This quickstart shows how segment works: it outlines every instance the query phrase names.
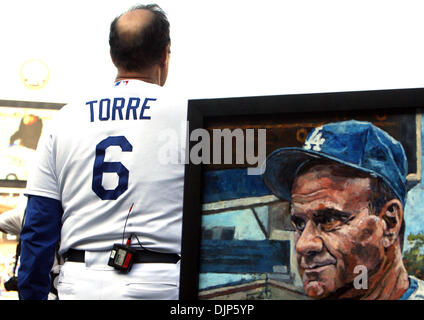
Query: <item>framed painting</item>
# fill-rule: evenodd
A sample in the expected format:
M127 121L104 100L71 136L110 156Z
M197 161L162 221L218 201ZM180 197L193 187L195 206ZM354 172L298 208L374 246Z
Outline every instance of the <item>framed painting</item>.
M55 103L24 101L4 100L0 100L0 188L25 188L28 172L27 164L32 158L43 130L47 128L55 112L65 104Z
M421 278L424 274L424 268L413 264L417 257L409 256L417 242L408 240L424 231L424 218L416 213L424 199L424 194L420 194L422 167L422 120L421 109L424 105L424 88L325 93L195 100L188 101L188 147L186 164L183 221L180 299L295 300L308 300L327 290L330 285L314 288L315 282L305 283L305 271L298 267L306 263L299 258L299 237L305 233L293 219L293 206L289 199L285 199L264 179L266 172L274 170L267 159L284 149L309 149L310 153L319 153L324 139L320 132L333 123L355 124L341 132L333 131L335 142L346 139L342 158L364 151L372 139L363 139L358 143L349 136L363 127L383 134L390 141L397 141L402 145L407 166L404 184L408 195L406 204L402 202L406 224L402 262L409 273ZM365 171L373 176L393 166L380 159L381 152L374 149L367 149L370 157L384 162L372 164ZM331 267L315 265L309 267L326 269ZM310 222L312 218L304 221L303 228ZM279 179L286 180L286 176L280 174ZM293 172L301 167L290 167Z

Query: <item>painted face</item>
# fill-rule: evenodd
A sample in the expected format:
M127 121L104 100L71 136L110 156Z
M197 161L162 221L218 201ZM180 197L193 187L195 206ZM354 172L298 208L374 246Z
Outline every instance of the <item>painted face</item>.
M296 178L292 188L292 201L291 216L292 222L295 227L296 256L305 291L310 296L314 298L322 298L330 296L342 288L350 288L353 281L358 274L356 266L366 267L369 276L377 272L384 258L384 248L382 242L384 224L382 220L370 212L369 206L370 184L370 178L349 178L334 174L334 169L343 170L341 166L335 165L320 165L311 168L305 173Z

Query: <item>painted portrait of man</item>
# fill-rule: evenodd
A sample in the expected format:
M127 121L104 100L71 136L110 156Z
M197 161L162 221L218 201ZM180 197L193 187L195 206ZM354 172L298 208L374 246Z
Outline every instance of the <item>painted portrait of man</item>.
M406 181L408 166L406 155L401 143L391 137L388 133L368 122L351 120L339 122L328 123L311 131L302 147L280 148L268 155L263 179L266 185L277 197L290 202L290 218L295 230L295 251L298 269L302 280L305 293L310 297L316 299L339 299L424 300L424 282L416 277L409 275L402 261L402 250L405 230L404 213L407 192Z

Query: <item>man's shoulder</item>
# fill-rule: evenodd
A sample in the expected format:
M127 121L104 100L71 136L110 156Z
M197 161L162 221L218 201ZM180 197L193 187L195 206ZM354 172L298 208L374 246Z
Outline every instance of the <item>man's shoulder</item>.
M412 283L415 283L416 288L415 289L407 299L408 300L424 300L424 280L422 280L413 276L409 276L411 284L410 283L410 287Z

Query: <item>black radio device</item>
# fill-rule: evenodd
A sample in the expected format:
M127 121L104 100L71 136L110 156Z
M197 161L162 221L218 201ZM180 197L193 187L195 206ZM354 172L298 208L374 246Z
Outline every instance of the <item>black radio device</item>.
M113 267L118 270L124 273L128 273L131 269L134 262L137 251L136 249L130 247L133 234L130 235L125 245L123 243L125 235L125 231L128 218L133 208L134 204L132 204L127 215L124 227L122 240L122 244L114 244L109 258L108 265Z

